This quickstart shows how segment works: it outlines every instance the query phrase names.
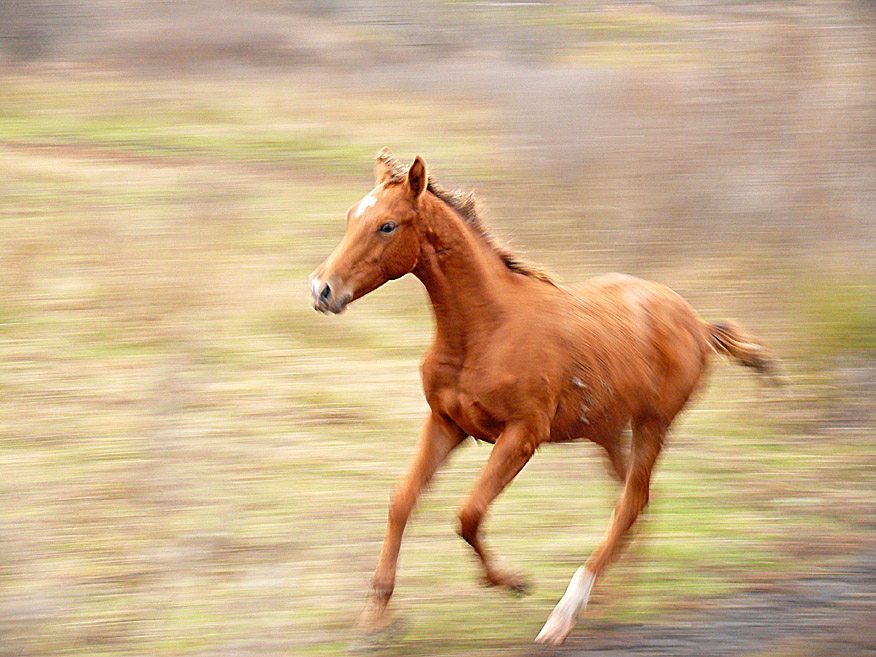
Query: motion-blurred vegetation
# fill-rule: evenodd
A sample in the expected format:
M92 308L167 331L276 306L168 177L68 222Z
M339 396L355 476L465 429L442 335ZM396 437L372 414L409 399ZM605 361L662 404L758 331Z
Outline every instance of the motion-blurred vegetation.
M760 389L744 372L717 364L703 393L683 419L657 472L652 510L625 556L600 587L578 633L596 632L605 620L652 619L719 594L826 568L873 537L876 393L876 18L869 3L835 2L381 2L35 0L0 2L0 468L0 655L344 654L381 542L389 488L410 456L424 408L416 367L432 333L429 309L415 280L394 282L331 320L311 312L305 277L341 237L345 209L370 189L373 153L386 144L405 159L421 152L445 183L479 189L497 231L568 282L618 269L669 284L709 319L736 316L784 357L791 384L781 396ZM406 636L385 648L391 654L489 654L526 645L606 525L617 492L592 445L545 448L500 500L488 524L491 541L512 566L531 573L537 593L519 602L477 586L474 564L452 529L455 507L487 454L483 445L464 449L442 473L407 532L395 602L407 620Z

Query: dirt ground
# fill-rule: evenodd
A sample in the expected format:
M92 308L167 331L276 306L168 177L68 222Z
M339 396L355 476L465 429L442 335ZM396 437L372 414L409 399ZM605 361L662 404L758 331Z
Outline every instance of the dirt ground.
M572 655L607 657L632 657L642 655L657 657L717 657L747 655L779 655L787 657L811 657L827 655L841 655L849 657L869 657L876 654L876 549L870 548L850 556L816 575L762 590L751 591L739 596L709 600L702 609L692 609L683 618L659 619L647 624L620 624L588 627L585 637L574 634L560 650L532 650L531 655Z

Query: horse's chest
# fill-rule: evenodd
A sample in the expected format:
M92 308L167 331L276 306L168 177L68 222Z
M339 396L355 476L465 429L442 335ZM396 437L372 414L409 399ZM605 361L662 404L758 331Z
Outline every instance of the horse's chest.
M501 413L491 406L488 399L475 381L471 381L462 371L455 370L451 371L431 370L424 369L424 391L432 412L448 417L468 434L480 440L494 442L504 423Z

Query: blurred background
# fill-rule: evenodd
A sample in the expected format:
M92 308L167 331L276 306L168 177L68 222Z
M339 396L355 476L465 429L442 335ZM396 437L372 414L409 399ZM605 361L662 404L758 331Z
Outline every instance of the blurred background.
M589 647L606 635L634 647L640 630L717 613L752 590L783 591L808 577L844 574L849 563L863 564L856 590L867 614L828 604L809 609L792 594L776 597L775 618L805 620L792 634L775 633L781 622L767 615L738 654L873 654L876 410L876 13L873 3L832 1L656 0L652 2L282 1L8 0L0 4L0 576L0 655L346 655L383 535L389 490L411 456L424 412L417 365L433 330L427 300L415 278L391 283L334 318L312 312L306 277L342 237L345 211L371 188L374 152L385 145L406 162L421 153L444 186L478 190L494 231L568 283L614 269L660 281L684 295L706 319L737 318L785 361L790 384L782 394L766 391L744 370L717 362L708 383L680 420L656 473L650 511L623 557L602 582L570 644ZM474 561L453 531L455 509L487 455L487 447L470 444L440 474L407 530L394 600L406 630L379 649L393 655L529 654L531 641L577 567L601 539L618 491L593 444L546 447L496 504L485 529L497 553L535 582L535 594L519 601L479 587ZM704 654L726 641L719 631Z

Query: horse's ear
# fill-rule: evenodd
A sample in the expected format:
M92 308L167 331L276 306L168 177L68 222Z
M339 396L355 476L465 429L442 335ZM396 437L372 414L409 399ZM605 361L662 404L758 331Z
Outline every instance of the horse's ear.
M427 188L428 182L428 174L426 165L423 159L418 154L410 167L407 176L407 184L414 198L419 198Z
M379 185L385 183L391 176L391 170L387 163L387 158L392 156L390 152L385 146L376 153L376 161L374 167L374 171L375 185Z

